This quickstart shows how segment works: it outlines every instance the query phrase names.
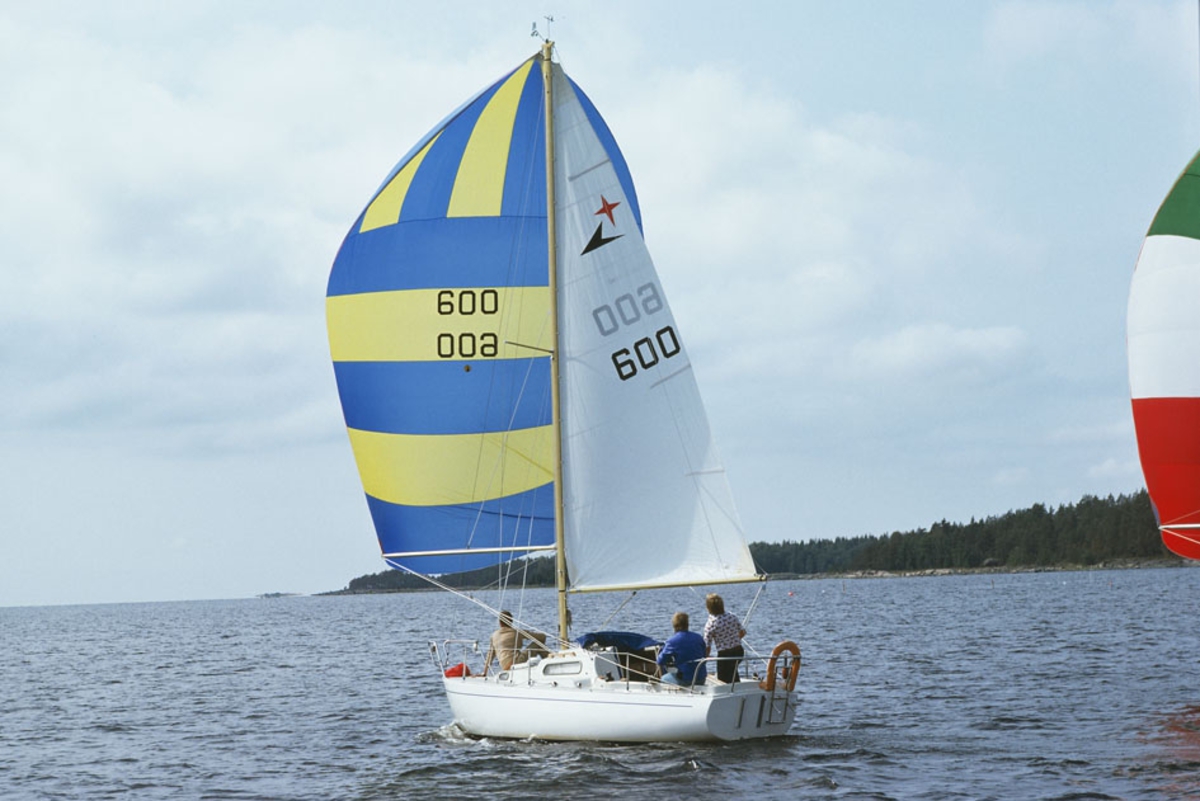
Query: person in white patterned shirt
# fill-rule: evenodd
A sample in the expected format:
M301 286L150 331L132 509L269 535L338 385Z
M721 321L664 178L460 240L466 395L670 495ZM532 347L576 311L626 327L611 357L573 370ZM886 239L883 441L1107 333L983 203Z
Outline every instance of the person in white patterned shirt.
M710 593L706 598L706 605L709 615L703 631L703 637L706 647L706 655L711 655L711 651L715 647L718 659L716 670L718 679L726 683L738 681L737 668L740 659L745 654L740 640L745 636L745 632L736 616L725 611L723 598L715 593Z

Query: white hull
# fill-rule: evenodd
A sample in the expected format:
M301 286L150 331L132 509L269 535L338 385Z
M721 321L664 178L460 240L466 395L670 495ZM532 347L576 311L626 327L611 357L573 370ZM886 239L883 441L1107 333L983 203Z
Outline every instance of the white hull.
M797 700L794 692L762 690L756 682L746 681L727 685L713 681L702 687L682 688L654 681L609 680L596 674L612 673L603 653L576 650L562 653L491 676L444 678L446 692L456 724L470 735L502 738L623 742L723 741L786 735L795 717Z

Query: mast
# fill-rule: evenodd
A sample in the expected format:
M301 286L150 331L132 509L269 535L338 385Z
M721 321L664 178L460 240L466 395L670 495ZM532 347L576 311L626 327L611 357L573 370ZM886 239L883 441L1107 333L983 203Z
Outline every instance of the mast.
M564 534L563 472L562 467L562 443L560 417L559 359L560 351L558 320L555 195L555 174L552 81L551 58L553 43L547 38L543 43L541 65L544 85L545 111L546 178L548 250L550 319L553 342L551 362L552 433L554 446L554 489L556 566L555 577L558 605L558 636L561 644L565 645L569 638L569 614L567 605L566 566Z

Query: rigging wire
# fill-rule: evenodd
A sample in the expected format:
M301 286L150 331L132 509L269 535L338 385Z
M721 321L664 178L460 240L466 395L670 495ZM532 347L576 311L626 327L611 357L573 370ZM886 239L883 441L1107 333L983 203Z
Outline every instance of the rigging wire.
M418 577L435 587L466 600L490 613L494 616L498 616L501 610L494 607L468 593L462 591L436 579L435 577L419 573L404 565L390 560L384 560L392 567ZM546 634L548 639L552 638L555 642L559 642L557 635L551 632L546 632L536 626L532 626L515 616L512 621L514 626L525 631ZM560 642L561 647L569 644Z
M602 629L606 629L608 625L625 606L637 595L637 591L633 590L630 594L602 623L599 628Z
M747 629L750 620L766 587L765 581L760 584L754 597L741 622L743 629ZM756 657L762 656L754 647L743 639L744 647Z

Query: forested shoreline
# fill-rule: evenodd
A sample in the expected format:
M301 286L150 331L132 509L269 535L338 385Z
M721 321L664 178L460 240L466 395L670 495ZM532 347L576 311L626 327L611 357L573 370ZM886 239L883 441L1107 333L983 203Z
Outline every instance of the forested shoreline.
M1042 504L966 523L937 522L927 528L881 535L868 535L802 542L751 543L750 549L759 571L775 579L823 575L1081 567L1164 561L1182 563L1163 547L1147 493L1143 490L1129 495L1098 497L1086 494L1079 502L1050 508ZM553 558L542 557L517 561L501 569L496 567L439 577L442 583L456 588L477 589L496 586L503 570L510 585L554 586ZM396 569L354 578L341 593L359 593L421 590L430 586L427 580Z

